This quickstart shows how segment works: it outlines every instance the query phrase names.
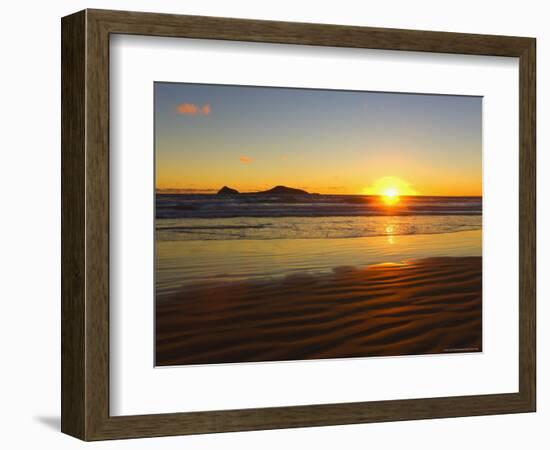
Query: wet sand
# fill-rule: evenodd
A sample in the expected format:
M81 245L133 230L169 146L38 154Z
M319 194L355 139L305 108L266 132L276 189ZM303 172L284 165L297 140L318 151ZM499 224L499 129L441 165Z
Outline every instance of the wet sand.
M381 264L364 268L338 267L328 274L299 273L279 279L241 281L229 283L188 285L156 302L156 366L198 364L271 361L467 352L482 351L482 259L478 256L468 257L439 257L414 260L401 264Z

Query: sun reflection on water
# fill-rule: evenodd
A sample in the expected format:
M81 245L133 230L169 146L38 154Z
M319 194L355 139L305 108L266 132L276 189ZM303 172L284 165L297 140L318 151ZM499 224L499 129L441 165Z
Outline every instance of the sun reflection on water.
M387 225L385 228L385 232L387 236L387 242L390 244L394 244L394 226L392 225Z

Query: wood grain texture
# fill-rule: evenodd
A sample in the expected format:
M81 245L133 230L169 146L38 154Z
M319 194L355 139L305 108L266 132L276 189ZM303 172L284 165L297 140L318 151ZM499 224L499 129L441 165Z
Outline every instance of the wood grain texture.
M86 10L62 19L62 358L62 431L85 440L111 439L314 426L523 412L534 411L536 403L535 358L535 217L535 40L530 38L292 23L114 11ZM520 261L519 318L520 324L519 393L502 394L252 409L239 410L110 417L109 412L109 37L113 33L359 48L520 57L520 206Z
M109 356L109 194L109 34L101 29L101 21L93 20L87 13L86 66L86 170L86 191L85 200L87 213L86 218L86 306L85 310L86 318L86 409L85 414L87 440L108 420Z
M530 38L397 29L301 23L194 16L119 11L87 10L89 19L99 21L109 32L126 34L242 41L358 48L468 54L474 55L521 56Z
M520 392L531 405L532 410L536 410L536 41L532 38L520 58L520 97L519 114L520 122L519 139L520 179L519 194L519 336L519 373Z
M85 428L82 412L85 408L85 388L84 383L86 371L84 358L85 350L85 316L84 312L85 252L84 238L85 234L85 175L85 16L85 12L80 12L62 19L62 125L61 135L62 149L62 178L61 182L62 198L61 212L62 246L62 277L61 281L62 293L61 311L62 315L61 343L62 361L61 379L62 387L62 405L61 428L63 432L79 437L83 436Z

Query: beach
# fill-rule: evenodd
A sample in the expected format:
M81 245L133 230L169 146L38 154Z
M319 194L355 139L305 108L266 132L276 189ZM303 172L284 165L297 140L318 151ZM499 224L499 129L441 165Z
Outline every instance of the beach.
M397 221L390 217L385 219L382 228L387 231L387 235L351 238L267 239L227 239L182 241L156 239L156 300L161 303L172 294L185 290L187 285L199 283L225 283L279 278L297 274L324 274L332 272L334 268L345 266L362 267L386 262L399 263L406 260L445 256L481 256L481 229L446 233L399 235Z
M156 366L189 365L481 352L482 346L482 233L483 226L482 167L482 97L383 92L159 82L154 87L155 120L154 289Z
M312 274L300 271L280 278L222 283L195 283L166 296L156 304L156 366L176 365L380 356L481 351L481 306L482 260L480 256L468 257L438 257L372 265L361 268L349 266L336 267L329 273Z
M155 254L156 366L337 358L481 352L482 288L482 241L481 198L416 197L403 199L389 208L373 196L296 195L288 196L258 195L193 195L157 195Z

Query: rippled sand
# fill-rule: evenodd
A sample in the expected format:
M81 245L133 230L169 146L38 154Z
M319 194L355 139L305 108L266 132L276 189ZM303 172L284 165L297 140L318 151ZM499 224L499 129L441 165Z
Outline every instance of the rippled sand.
M277 279L212 284L205 283L188 285L156 302L156 365L175 365L378 356L482 351L482 259L478 256L467 257L443 257L419 259L400 264L381 264L363 268L339 267L327 274L298 273Z

